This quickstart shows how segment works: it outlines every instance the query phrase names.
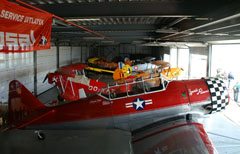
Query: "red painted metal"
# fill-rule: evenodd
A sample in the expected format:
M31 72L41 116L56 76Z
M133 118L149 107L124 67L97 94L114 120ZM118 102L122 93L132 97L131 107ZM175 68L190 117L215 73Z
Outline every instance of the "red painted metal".
M218 153L216 149L213 145L211 141L209 139L207 134L204 129L203 125L200 124L195 126L197 127L199 131L198 132L207 149L208 149L209 154L217 154Z
M54 114L55 112L55 110L52 110L48 112L40 116L39 116L36 118L32 120L20 125L21 126L17 126L14 128L12 129L20 129L32 124L33 123L43 118L44 117L48 116L50 114Z
M186 124L182 124L171 127L165 129L159 130L161 131L154 132L150 134L149 134L146 136L144 136L140 138L133 140L132 143L134 143L138 142L147 138L155 135L163 132L168 131L172 129L184 126L189 125L193 125L197 126L201 124L197 123L184 123Z
M188 152L192 152L195 151L189 148L193 148L193 149L197 148L203 152L201 153L206 153L213 154L217 153L213 145L209 139L207 134L204 129L202 124L194 122L192 123L172 124L174 126L165 127L167 128L153 130L150 132L141 137L137 138L132 141L133 145L133 148L137 143L138 145L136 146L143 145L144 145L148 147L147 154L153 153L156 149L161 149L161 147L167 147L164 149L164 153L170 153L179 149L179 148L184 149ZM180 141L181 147L175 143L180 143L172 140L174 139ZM147 144L150 142L152 144ZM182 141L183 144L181 144ZM205 144L200 144L203 143ZM202 146L204 145L205 147Z
M90 67L86 64L80 63L75 63L77 64L73 64L69 65L60 67L56 72L60 75L65 75L69 76L74 77L75 75L74 71L77 70L81 71L82 70L87 69L85 68Z
M77 74L79 73L77 72L82 72L89 66L86 64L78 63L70 65L64 66L63 66L53 73L48 73L48 80L49 84L53 84L53 83L63 91L60 92L60 96L64 99L70 101L75 101L81 99L79 92L79 89L83 89L85 94L86 93L88 94L90 93L94 94L100 92L102 88L107 86L107 84L99 81L93 80L95 79L90 79L85 76ZM79 77L83 79L84 79L85 83L82 83L80 80L79 82ZM78 79L78 80L76 79L77 77Z
M205 79L200 79L202 80L197 79L199 80L185 80L184 82L186 86L187 92L187 93L189 96L189 101L192 103L196 103L204 101L204 100L207 101L207 100L210 96L209 94L209 90L207 84L205 84Z

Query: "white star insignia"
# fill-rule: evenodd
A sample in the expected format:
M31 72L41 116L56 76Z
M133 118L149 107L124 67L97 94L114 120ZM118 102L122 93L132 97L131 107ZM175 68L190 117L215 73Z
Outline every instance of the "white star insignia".
M142 105L144 101L140 101L138 97L136 102L132 102L136 105L136 109L140 108L139 107L143 108L143 106Z

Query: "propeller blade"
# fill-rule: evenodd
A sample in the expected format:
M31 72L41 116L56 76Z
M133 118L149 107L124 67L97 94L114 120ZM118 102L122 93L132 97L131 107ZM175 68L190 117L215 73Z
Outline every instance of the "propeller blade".
M43 83L45 83L45 82L48 78L48 74L46 74L45 79L44 77Z

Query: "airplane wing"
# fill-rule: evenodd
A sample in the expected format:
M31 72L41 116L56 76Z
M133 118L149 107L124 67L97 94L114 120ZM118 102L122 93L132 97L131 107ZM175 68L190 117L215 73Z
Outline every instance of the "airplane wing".
M136 154L193 154L213 154L217 153L213 145L209 139L207 134L204 129L202 124L196 121L192 120L187 120L183 117L173 117L175 118L168 119L152 124L148 126L135 131L132 133L133 137L132 141L134 152Z
M131 133L126 131L110 129L106 130L101 130L96 130L48 130L44 131L46 138L45 140L39 141L34 134L32 130L12 130L5 133L0 133L0 140L2 141L0 145L1 153L4 154L21 154L19 153L28 154L132 154L131 139Z
M204 130L203 125L193 120L186 120L185 115L164 120L147 126L131 132L115 129L78 130L47 130L43 132L47 135L47 139L40 142L34 137L31 130L11 130L11 132L0 134L0 139L10 141L11 145L9 142L3 142L0 146L4 153L8 154L8 149L14 149L19 152L17 149L24 150L28 153L34 152L36 154L55 152L53 153L69 153L67 154L76 153L97 154L145 154L200 154L213 154L217 153L207 134ZM20 140L21 138L21 142L17 142Z

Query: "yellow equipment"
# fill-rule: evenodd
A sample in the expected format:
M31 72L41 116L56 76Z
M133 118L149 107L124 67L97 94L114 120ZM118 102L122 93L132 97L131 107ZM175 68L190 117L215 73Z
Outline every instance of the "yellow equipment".
M103 72L110 73L114 73L114 71L103 69L91 67L87 67L86 69L97 72Z
M182 68L178 67L174 68L171 68L162 70L161 74L162 74L171 79L172 78L174 78L181 75L181 72L184 70Z

